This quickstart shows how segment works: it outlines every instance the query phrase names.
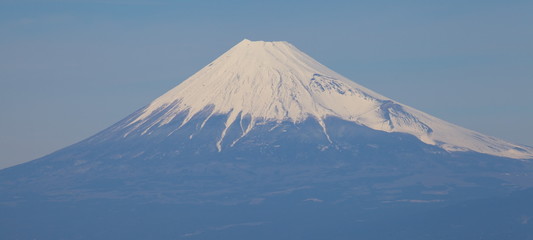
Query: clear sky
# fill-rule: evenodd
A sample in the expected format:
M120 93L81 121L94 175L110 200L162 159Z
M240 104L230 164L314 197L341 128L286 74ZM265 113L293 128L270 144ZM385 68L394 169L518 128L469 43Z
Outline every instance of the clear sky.
M339 73L379 93L453 123L519 144L533 145L533 1L453 1L236 1L80 0L2 0L0 7L0 168L34 159L86 138L119 120L175 86L244 38L252 40L286 40Z

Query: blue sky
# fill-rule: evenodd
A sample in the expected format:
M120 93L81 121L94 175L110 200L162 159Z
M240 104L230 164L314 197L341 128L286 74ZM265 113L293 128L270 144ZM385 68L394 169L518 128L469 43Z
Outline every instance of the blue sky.
M3 0L0 4L0 104L2 111L0 122L0 168L33 159L89 137L141 107L182 81L244 38L255 40L287 40L332 69L359 83L384 95L453 123L516 143L533 145L533 15L533 1L197 1L98 0L46 1Z

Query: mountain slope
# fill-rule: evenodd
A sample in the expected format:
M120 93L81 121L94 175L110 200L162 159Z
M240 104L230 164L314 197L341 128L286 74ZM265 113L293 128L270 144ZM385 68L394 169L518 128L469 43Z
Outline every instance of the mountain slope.
M200 128L214 115L227 115L224 129L217 138L216 146L220 152L223 141L230 141L232 146L256 126L265 122L276 122L289 121L297 123L311 117L317 120L329 141L334 143L328 134L327 127L324 123L325 117L336 117L378 130L388 132L399 132L413 135L425 143L438 146L448 151L474 151L498 156L522 159L533 158L533 148L514 144L454 125L387 98L349 80L319 63L287 42L269 42L244 40L176 87L155 100L142 110L140 113L120 128L128 130L124 138L134 131L141 130L140 135L149 134L153 129L176 121L178 115L186 113L176 130L187 123L194 116L201 112L209 112ZM233 139L225 139L227 129L235 122L239 123L242 129L240 137ZM242 124L244 118L250 119L246 124Z

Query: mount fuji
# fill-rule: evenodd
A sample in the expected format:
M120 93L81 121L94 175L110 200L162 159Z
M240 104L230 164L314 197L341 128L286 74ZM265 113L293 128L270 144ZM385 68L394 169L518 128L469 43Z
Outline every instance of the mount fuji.
M498 156L514 158L533 158L533 148L513 144L469 130L451 124L378 94L345 78L319 63L287 42L250 41L245 39L234 47L181 84L155 100L136 114L122 125L118 125L113 131L127 130L124 137L135 131L139 135L150 134L157 128L177 121L180 125L172 131L177 131L195 116L201 113L206 114L198 130L201 130L213 115L225 115L225 126L217 138L217 149L222 152L222 146L226 141L231 147L258 125L287 122L298 124L310 118L318 123L329 143L335 144L328 133L325 121L328 117L336 118L381 131L405 133L414 136L426 144L435 145L447 151L473 151ZM226 131L236 122L241 128L241 135L236 139L225 139Z
M530 188L533 184L533 148L508 142L457 126L381 95L358 84L329 69L287 42L250 41L245 39L176 87L110 127L85 140L33 161L0 171L0 222L1 239L114 239L119 238L142 239L336 239L385 239L442 239L473 238L498 239L502 236L526 239L533 236L528 218L533 217L533 207L525 203L533 199ZM494 212L494 201L506 202L506 211ZM488 212L492 218L476 219L478 212ZM390 231L375 231L384 224L391 225ZM464 220L450 231L455 219ZM424 221L429 217L433 219L432 224ZM491 223L500 226L487 229ZM415 226L426 224L424 229Z

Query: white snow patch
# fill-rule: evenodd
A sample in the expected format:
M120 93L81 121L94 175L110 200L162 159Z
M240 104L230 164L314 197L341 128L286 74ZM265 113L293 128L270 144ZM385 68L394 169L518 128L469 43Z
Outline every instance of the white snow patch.
M242 135L229 145L232 146L252 130L254 126L266 121L283 122L281 121L301 122L310 117L317 119L328 141L333 142L328 133L324 119L329 116L333 116L378 130L389 132L399 132L413 135L425 143L439 146L448 151L474 151L499 156L523 159L533 158L533 148L514 144L469 130L444 121L405 105L396 102L372 91L336 73L318 62L287 42L272 42L243 40L211 63L177 86L152 102L144 109L141 115L127 124L132 127L131 132L141 127L144 123L148 123L141 133L146 134L151 128L168 124L179 114L188 111L180 127L186 124L194 116L209 106L213 110L200 126L201 129L213 114L228 114L224 129L217 142L217 149L221 151L226 132L237 119L241 125ZM250 123L244 129L242 122L245 117L250 118Z

